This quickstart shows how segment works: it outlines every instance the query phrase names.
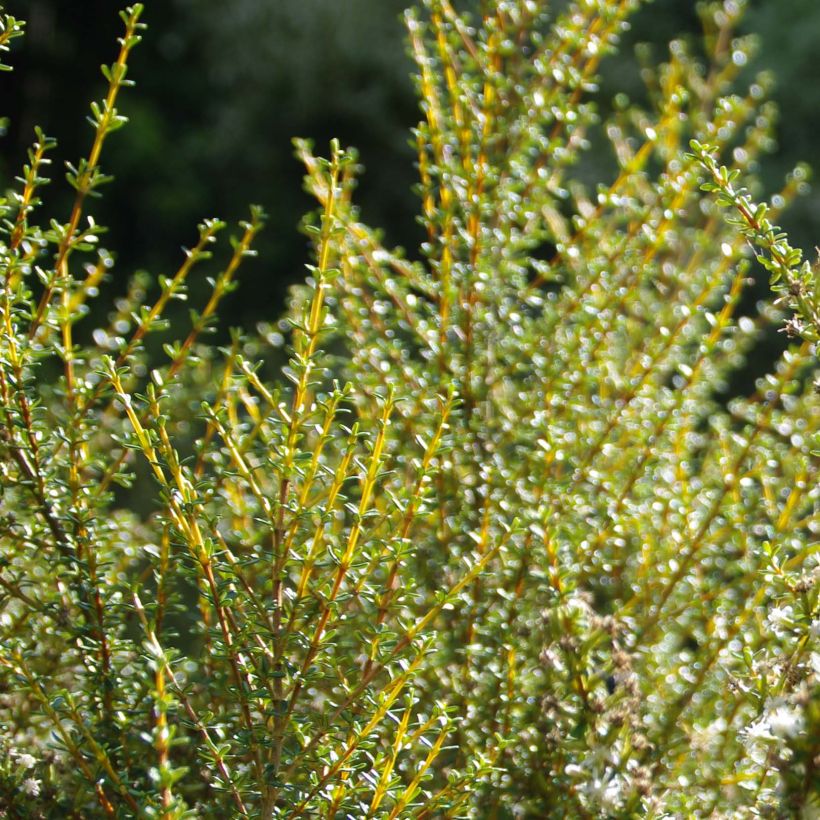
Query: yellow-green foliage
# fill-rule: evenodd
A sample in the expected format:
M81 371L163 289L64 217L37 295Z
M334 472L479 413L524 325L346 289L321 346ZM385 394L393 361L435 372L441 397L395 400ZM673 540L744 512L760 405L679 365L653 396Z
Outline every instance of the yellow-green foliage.
M0 539L0 806L9 817L513 818L815 816L820 772L817 461L810 453L819 422L815 390L816 278L768 221L805 182L798 170L766 213L733 186L735 170L748 180L772 135L764 80L739 93L732 89L751 43L733 34L743 2L703 3L706 63L678 41L654 76L647 109L619 103L603 123L590 100L602 60L614 47L638 0L579 0L564 7L528 0L487 0L470 16L444 0L426 0L406 16L423 117L416 131L423 247L406 254L386 247L354 207L356 156L334 144L328 161L297 144L319 212L305 223L315 249L307 284L294 292L287 321L237 333L223 350L204 338L264 219L257 208L232 240L232 256L212 277L212 298L169 336L166 310L205 269L223 222L207 220L176 274L153 281L140 274L109 308L87 310L117 268L87 212L101 182L100 148L122 119L115 106L140 29L140 4L122 13L126 29L105 102L92 107L93 148L67 175L77 195L66 223L37 219L52 143L39 132L24 172L5 195L0 252ZM742 302L756 268L746 238L754 240L796 311L787 328L799 336L750 395L720 398L762 332L783 319L774 306ZM269 383L259 365L285 342L290 354L280 383ZM742 231L727 223L703 183L738 211ZM154 500L139 515L128 487L135 475ZM5 16L2 47L22 25Z

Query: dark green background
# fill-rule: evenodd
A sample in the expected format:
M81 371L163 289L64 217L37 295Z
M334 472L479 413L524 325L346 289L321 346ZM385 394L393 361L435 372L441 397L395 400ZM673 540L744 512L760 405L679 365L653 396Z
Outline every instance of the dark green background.
M111 231L105 242L117 255L120 282L138 267L168 274L178 265L181 245L194 242L198 220L213 215L233 221L245 217L247 202L261 203L272 217L260 244L260 255L243 274L244 284L227 305L227 323L245 325L279 316L288 284L303 279L306 245L296 226L311 203L301 190L301 169L292 156L291 137L310 136L322 150L332 136L357 147L366 170L357 196L366 220L384 229L387 241L411 247L419 240L413 151L407 142L418 115L400 18L404 0L147 0L144 20L150 25L144 42L134 53L130 72L138 87L125 91L121 106L132 122L110 138L103 160L103 169L117 177L95 210ZM62 180L61 163L86 154L92 133L85 121L88 102L104 93L98 65L114 60L121 26L113 0L14 0L5 9L28 20L28 35L13 48L14 73L0 76L3 113L11 116L10 130L0 143L0 168L4 185L17 173L36 123L59 140L52 205L55 216L65 219L70 193ZM756 0L747 16L744 29L760 33L761 50L754 67L774 70L782 116L777 153L766 159L763 178L771 190L798 159L820 168L820 148L815 136L820 120L820 60L815 56L820 36L820 4L813 0ZM658 0L636 14L623 54L604 64L606 94L623 87L635 94L636 73L630 51L636 42L651 41L657 60L663 60L670 37L697 36L699 25L694 3L683 0ZM793 208L787 222L796 243L811 250L820 231L820 195L812 194Z

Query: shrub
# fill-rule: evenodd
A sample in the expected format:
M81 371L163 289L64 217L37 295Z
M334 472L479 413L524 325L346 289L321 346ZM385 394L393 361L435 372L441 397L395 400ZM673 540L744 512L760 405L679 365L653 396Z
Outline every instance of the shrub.
M406 17L423 115L416 134L424 242L417 260L389 247L356 216L356 155L333 144L328 161L297 143L319 211L304 223L315 254L305 286L295 290L286 322L235 334L222 349L205 337L265 217L257 208L239 229L224 267L209 259L223 222L207 219L174 276L133 276L126 293L102 310L90 310L116 266L88 206L104 180L99 151L124 120L115 108L141 28L139 3L123 12L125 31L104 102L92 106L93 148L66 176L77 193L67 222L37 220L52 143L39 131L23 173L3 202L0 367L3 559L0 565L1 806L10 817L397 817L816 816L820 731L817 564L817 396L812 385L818 280L769 221L805 182L799 168L765 213L733 179L750 179L772 135L763 77L740 96L731 90L752 44L734 34L742 3L704 4L705 59L681 41L654 74L645 108L619 98L602 124L591 101L596 73L638 5L637 0L581 0L558 12L530 0L494 0L470 17L444 0L428 0ZM786 327L795 338L750 395L726 398L731 380L766 329L783 318L774 306L743 303L753 273L748 237L799 312ZM193 274L214 265L211 297L182 331L164 319ZM590 184L589 148L612 148L612 178ZM289 349L283 380L270 382L259 363ZM741 230L726 222L701 184L737 210ZM4 15L3 48L23 25ZM146 512L131 486L155 488Z

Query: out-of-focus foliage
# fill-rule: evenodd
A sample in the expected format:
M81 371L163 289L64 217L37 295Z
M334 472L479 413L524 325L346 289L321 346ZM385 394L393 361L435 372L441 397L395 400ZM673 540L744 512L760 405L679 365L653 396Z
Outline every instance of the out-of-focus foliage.
M393 247L358 209L358 155L332 141L328 160L298 141L307 192L319 206L303 223L312 261L306 283L293 289L286 319L210 345L206 336L255 247L266 216L257 206L223 244L224 222L207 218L171 273L129 275L102 246L107 148L123 135L122 99L137 72L131 58L142 32L140 3L125 10L118 57L103 66L104 91L90 111L90 147L61 174L50 167L55 142L40 131L0 205L0 804L9 815L34 817L511 818L816 816L820 767L820 601L816 275L773 225L806 181L797 168L767 206L755 173L772 143L774 113L764 77L744 78L752 43L736 34L744 6L737 0L700 4L704 41L675 41L636 99L603 105L598 81L639 0L585 0L552 6L528 0L484 0L472 16L443 0L422 0L405 17L422 116L413 132L422 239L411 251ZM727 403L719 398L768 328L787 329L786 348L751 389ZM140 513L128 492L139 468L152 480L151 507ZM744 292L768 279L778 298L744 307ZM18 20L0 15L0 48L22 33ZM268 380L262 365L285 348L288 359L277 379ZM256 25L258 7L239 4L238 33ZM234 90L248 76L240 65L221 80ZM192 308L184 323L166 318L179 301ZM110 299L104 284L117 276L122 295ZM207 294L188 286L206 272Z
M289 142L295 133L324 144L333 136L357 147L368 165L357 196L367 218L381 227L392 242L412 247L418 240L412 159L405 134L415 121L415 105L400 25L395 24L405 4L400 0L237 0L229 5L215 0L166 0L148 5L145 19L158 31L134 58L141 84L124 104L134 123L108 154L107 166L116 179L114 191L129 191L108 205L107 222L124 265L170 270L181 237L188 236L204 212L236 219L249 196L263 205L279 228L259 238L265 265L249 265L244 275L254 299L238 293L226 304L226 318L235 323L273 318L281 308L287 285L299 279L304 245L295 228L309 203L301 191L299 167L293 160ZM72 114L100 91L95 67L108 57L103 46L115 36L111 0L85 0L82 15L70 0L10 0L8 11L28 18L30 31L18 60L26 79L3 85L12 130L0 148L7 175L13 174L37 123L59 139L61 159L80 155L84 137ZM789 125L776 132L779 149L760 171L769 194L797 160L820 167L820 150L814 137L820 105L815 54L820 31L820 7L811 0L754 0L740 31L765 33L748 71L768 68L779 79L772 96L789 114ZM618 91L643 100L645 87L632 51L636 44L648 43L647 70L667 57L669 40L684 36L697 46L702 29L695 2L656 0L641 7L632 19L623 50L608 58L599 102L605 109ZM784 219L798 246L813 248L820 219L820 194L801 197Z
M107 166L115 177L114 191L126 191L109 210L107 222L123 263L166 271L173 265L181 237L190 236L203 213L235 218L244 212L248 195L263 204L278 228L259 239L265 265L249 264L244 274L254 298L235 297L225 308L234 322L274 318L282 309L287 286L300 278L306 246L296 227L310 203L301 190L301 171L290 146L294 133L327 142L334 135L375 159L373 173L363 177L359 196L366 210L398 243L418 242L419 233L414 221L412 150L407 146L407 132L415 120L416 106L399 18L405 4L399 0L344 0L284 0L273 3L241 0L227 4L210 0L165 0L147 5L145 18L158 32L133 59L142 81L123 105L134 123L107 155ZM115 37L111 0L85 4L80 15L75 4L58 0L19 0L7 4L9 11L29 18L29 35L20 55L25 79L16 85L6 80L12 128L4 153L8 173L12 173L30 140L35 121L58 139L61 157L69 158L83 151L84 135L73 114L101 91L96 67L107 57L103 46Z

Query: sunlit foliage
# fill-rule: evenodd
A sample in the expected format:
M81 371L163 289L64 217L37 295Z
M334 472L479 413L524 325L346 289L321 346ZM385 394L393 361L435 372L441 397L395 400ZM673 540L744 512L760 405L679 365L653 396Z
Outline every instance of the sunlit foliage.
M26 166L3 200L0 312L0 539L0 808L18 817L467 817L789 816L817 810L820 737L817 512L816 276L770 222L806 182L799 168L768 207L757 206L738 178L754 191L754 169L773 138L765 78L735 90L751 42L734 34L743 2L703 4L704 58L677 41L656 73L645 110L619 97L604 122L594 106L596 74L638 5L637 0L583 0L554 9L531 0L487 0L471 15L442 0L426 0L405 15L423 117L415 132L424 245L410 253L387 247L355 210L357 156L333 143L327 160L296 143L318 211L303 224L314 251L306 284L294 290L287 319L236 333L223 349L206 338L265 219L257 207L233 235L227 254L212 254L226 225L206 219L176 272L155 280L139 273L99 322L108 277L120 275L94 218L105 140L125 122L116 107L141 30L139 3L124 12L119 57L104 69L108 96L92 106L89 156L67 168L75 202L66 222L37 220L54 143L38 131ZM727 397L727 388L765 328L785 322L791 343L751 395ZM194 276L210 268L212 296L191 312L189 327L169 327L163 316ZM790 313L743 300L752 276L760 276L751 239ZM613 177L589 182L588 152L611 154ZM285 346L289 358L278 382L269 382L262 364ZM22 23L3 16L0 47L22 31ZM147 511L129 489L133 483L154 488Z

